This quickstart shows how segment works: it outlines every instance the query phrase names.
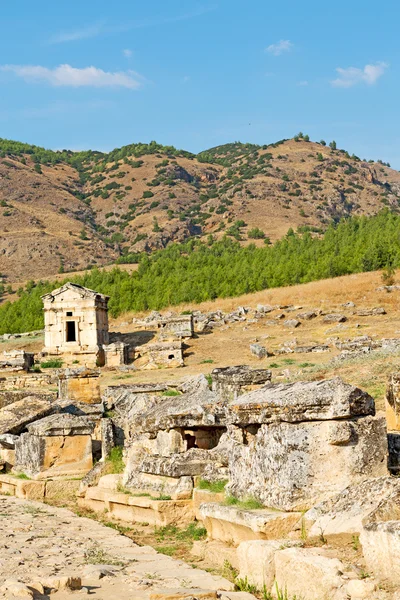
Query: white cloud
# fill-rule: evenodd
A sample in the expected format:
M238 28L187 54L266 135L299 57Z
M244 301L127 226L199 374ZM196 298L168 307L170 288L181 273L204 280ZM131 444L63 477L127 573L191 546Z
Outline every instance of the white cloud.
M286 52L290 52L294 46L294 44L288 40L280 40L277 44L272 44L266 48L266 52L268 52L274 55L275 56L279 56L283 53Z
M133 71L119 72L107 72L92 66L80 69L66 64L50 69L42 66L18 65L6 65L0 66L0 71L13 73L28 82L45 82L57 87L61 86L80 87L86 86L97 87L122 87L130 89L138 89L141 85L140 76Z
M128 49L124 49L123 51L123 55L127 58L131 58L133 54L132 50Z
M298 82L298 86L304 87L309 85L309 82L307 80L303 80Z
M103 23L95 23L95 24L88 26L84 28L75 30L68 32L61 32L54 35L49 38L48 42L50 44L54 44L75 41L92 38L98 36L102 31L104 26Z
M137 29L161 26L192 19L202 16L210 12L216 11L219 5L214 4L210 5L199 5L193 10L189 12L176 15L153 17L139 21L126 22L112 25L108 25L104 22L98 22L83 28L74 30L67 32L59 32L50 37L47 43L52 44L70 42L97 37L100 35L112 35Z
M332 86L339 87L348 88L361 83L364 83L368 85L372 85L376 83L379 78L383 75L389 64L382 62L378 62L375 64L368 64L362 69L354 67L349 67L344 69L339 67L336 70L339 75L339 77L331 81Z

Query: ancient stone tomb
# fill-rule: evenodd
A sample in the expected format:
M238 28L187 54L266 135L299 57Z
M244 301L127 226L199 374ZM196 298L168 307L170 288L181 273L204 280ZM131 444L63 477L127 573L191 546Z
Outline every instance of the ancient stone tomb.
M67 354L78 355L82 354L91 356L94 363L104 364L104 356L103 345L109 344L108 321L108 303L109 297L76 284L69 283L43 296L45 325L45 345L42 352L47 355L54 355Z

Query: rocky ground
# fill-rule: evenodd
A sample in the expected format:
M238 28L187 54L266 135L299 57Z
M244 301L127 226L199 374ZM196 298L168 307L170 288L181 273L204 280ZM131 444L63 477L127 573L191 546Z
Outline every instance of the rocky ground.
M199 597L199 593L192 593L192 589L210 590L207 598L232 599L240 595L229 591L233 586L228 580L192 567L179 560L158 553L150 546L138 546L127 537L121 535L115 530L90 519L77 516L67 509L1 496L0 505L0 598L28 597L44 600L56 592L56 600L64 600L88 595L98 600L143 598L153 600L170 597L173 592L175 598L192 596Z

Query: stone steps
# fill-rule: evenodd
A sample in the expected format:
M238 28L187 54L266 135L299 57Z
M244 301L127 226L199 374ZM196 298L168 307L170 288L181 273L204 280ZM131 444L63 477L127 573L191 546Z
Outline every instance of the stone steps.
M145 522L158 527L170 525L184 527L190 524L194 519L194 512L192 500L159 500L146 496L134 496L134 489L131 494L120 492L111 491L107 489L97 486L86 489L84 496L78 498L78 506L102 513L106 510L109 516L128 523L141 523Z
M300 529L302 512L285 512L269 509L252 510L244 509L234 505L224 505L216 502L200 504L199 514L207 530L208 538L238 546L242 541L251 540L262 540L283 539L296 530Z

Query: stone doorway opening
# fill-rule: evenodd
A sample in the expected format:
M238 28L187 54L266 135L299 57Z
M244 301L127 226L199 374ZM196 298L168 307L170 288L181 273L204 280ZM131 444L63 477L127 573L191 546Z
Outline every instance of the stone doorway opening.
M76 342L76 326L74 321L67 321L66 324L66 342Z

